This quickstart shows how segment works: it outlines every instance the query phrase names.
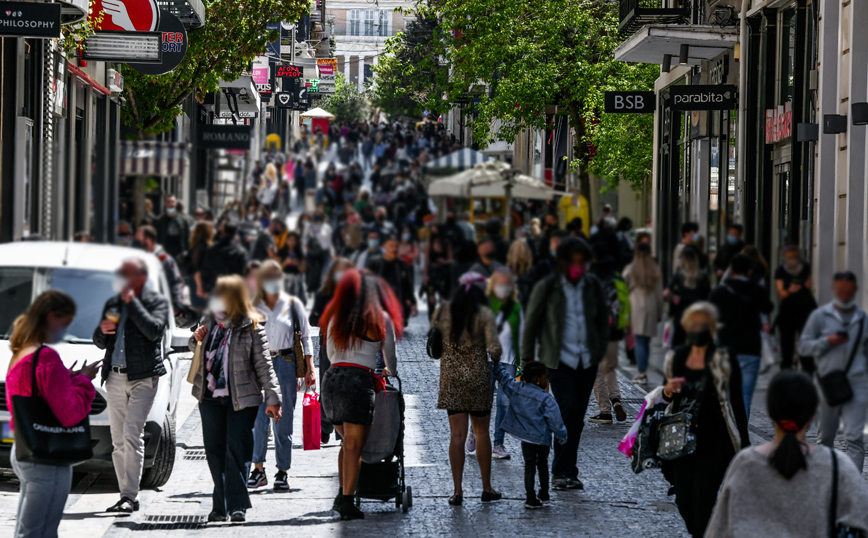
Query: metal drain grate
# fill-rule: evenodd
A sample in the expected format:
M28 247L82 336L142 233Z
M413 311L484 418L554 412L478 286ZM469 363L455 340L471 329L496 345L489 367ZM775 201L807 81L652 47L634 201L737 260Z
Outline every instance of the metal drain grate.
M137 531L162 530L198 530L203 528L205 524L205 516L183 515L146 515L141 523L138 523L133 529Z
M197 461L206 459L205 449L196 449L194 450L186 450L183 457L184 460L193 460Z

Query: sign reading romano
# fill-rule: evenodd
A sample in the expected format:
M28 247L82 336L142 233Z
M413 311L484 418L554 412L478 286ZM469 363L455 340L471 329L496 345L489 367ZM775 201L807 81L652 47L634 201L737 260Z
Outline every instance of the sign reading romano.
M41 38L59 38L61 34L61 5L57 3L8 2L0 2L0 36L7 36Z
M248 150L251 148L252 136L252 130L251 126L210 125L200 125L198 128L198 144L201 149L239 149Z
M607 91L605 94L605 113L654 113L656 106L655 91Z
M676 111L732 110L736 105L736 93L737 89L735 85L694 85L690 86L669 86L671 110Z

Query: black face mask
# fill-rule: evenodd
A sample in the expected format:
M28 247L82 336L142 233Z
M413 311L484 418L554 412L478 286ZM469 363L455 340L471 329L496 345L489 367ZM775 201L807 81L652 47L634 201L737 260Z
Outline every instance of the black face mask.
M688 342L691 346L700 347L704 347L712 343L713 338L711 332L706 329L701 331L693 332L688 332L686 336Z
M456 218L454 217L449 217L446 219L446 223L451 226L452 224L453 226L456 222Z

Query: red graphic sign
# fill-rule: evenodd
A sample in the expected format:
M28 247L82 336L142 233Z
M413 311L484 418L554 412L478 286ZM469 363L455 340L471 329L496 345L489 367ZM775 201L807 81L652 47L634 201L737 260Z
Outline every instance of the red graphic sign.
M98 25L94 25L94 30L105 30L139 32L147 32L157 30L159 23L159 9L156 0L93 0L91 7L91 23L101 13L103 13L103 19Z
M275 75L276 77L297 78L302 77L302 71L300 67L296 66L282 65L278 65Z
M790 138L792 134L792 124L793 114L791 101L784 105L780 105L775 109L770 109L766 111L766 138L766 144L772 144Z

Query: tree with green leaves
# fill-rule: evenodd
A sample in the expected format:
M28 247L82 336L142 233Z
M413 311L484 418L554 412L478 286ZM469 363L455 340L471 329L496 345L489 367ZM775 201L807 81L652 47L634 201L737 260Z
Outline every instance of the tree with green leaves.
M193 93L198 96L217 91L220 80L235 80L247 70L255 56L264 54L267 42L276 39L276 31L269 32L266 26L269 21L296 21L307 12L310 3L305 0L205 0L206 22L203 28L189 32L187 53L182 63L172 72L158 76L143 75L132 69L124 69L126 105L122 108L122 117L125 124L135 129L141 139L171 130L177 117L181 114L184 101Z
M528 129L545 129L551 112L566 116L574 133L573 166L577 169L582 193L589 194L589 172L604 177L613 185L622 179L640 187L650 174L652 160L653 120L651 115L602 114L605 90L651 90L658 73L654 66L622 63L614 61L614 50L621 42L618 32L618 4L609 0L548 0L544 2L528 2L521 0L437 0L417 5L417 18L435 17L439 21L433 31L432 44L426 46L428 66L445 58L451 70L446 80L400 62L395 69L379 70L378 86L389 88L405 84L412 89L410 96L427 109L441 111L462 100L479 99L472 122L477 141L484 146L496 140L512 141L519 133ZM391 47L397 60L402 49L409 46L404 37L397 37ZM500 125L495 133L491 125Z
M369 108L368 103L368 99L364 92L359 89L358 85L350 82L341 74L337 72L335 83L335 93L323 100L320 107L336 116L336 122L340 125L345 125L354 122L363 122L367 117Z

